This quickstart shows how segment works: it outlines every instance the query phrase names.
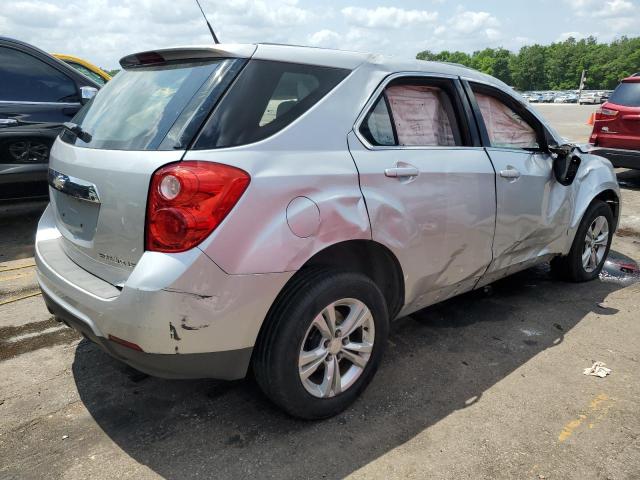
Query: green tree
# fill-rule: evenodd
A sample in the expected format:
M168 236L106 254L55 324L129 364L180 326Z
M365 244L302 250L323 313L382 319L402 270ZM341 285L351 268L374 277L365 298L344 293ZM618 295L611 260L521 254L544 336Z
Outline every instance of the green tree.
M633 38L623 37L610 43L599 43L593 36L578 40L571 37L562 42L556 42L545 46L536 44L522 47L516 54L503 48L488 48L476 51L471 54L459 51L443 51L436 53L426 50L417 54L417 59L458 63L494 76L521 90L570 89L577 89L583 69L587 71L585 87L589 89L613 89L619 83L620 79L640 71L640 37Z

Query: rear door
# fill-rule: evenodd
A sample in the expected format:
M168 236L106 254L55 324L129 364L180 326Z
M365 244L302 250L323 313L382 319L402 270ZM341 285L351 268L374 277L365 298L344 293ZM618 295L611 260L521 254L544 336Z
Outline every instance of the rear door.
M0 186L0 198L14 197L36 194L46 195L46 174L50 148L61 127L62 123L71 119L81 107L77 86L73 80L47 63L23 50L0 44Z
M509 94L489 85L469 82L465 85L478 120L482 139L496 172L497 209L495 238L493 246L493 261L482 283L489 283L495 279L526 267L551 254L560 253L565 241L566 227L569 223L571 210L571 189L561 185L556 181L552 171L553 160L546 146L547 133L540 121L522 104Z
M163 165L181 160L188 145L210 112L213 105L243 65L245 60L218 57L218 53L200 50L141 54L138 64L135 56L130 57L124 70L103 87L94 98L73 120L82 130L82 138L65 129L52 148L49 175L51 204L61 236L62 247L70 258L84 269L115 285L123 284L144 252L145 219L148 190L153 173ZM169 61L163 56L173 55Z
M486 153L479 145L477 134L468 124L469 110L458 80L452 77L408 74L391 76L379 87L348 140L350 150L359 172L361 187L370 217L373 239L389 247L400 261L405 277L407 310L414 310L472 288L490 263L495 217L494 171Z

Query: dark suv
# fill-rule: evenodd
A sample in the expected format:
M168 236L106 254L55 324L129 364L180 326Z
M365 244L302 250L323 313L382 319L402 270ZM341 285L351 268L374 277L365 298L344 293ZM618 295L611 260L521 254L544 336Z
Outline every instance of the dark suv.
M85 77L69 66L43 51L21 41L0 37L0 199L47 196L47 169L50 148L65 122L69 121L96 92L100 85Z

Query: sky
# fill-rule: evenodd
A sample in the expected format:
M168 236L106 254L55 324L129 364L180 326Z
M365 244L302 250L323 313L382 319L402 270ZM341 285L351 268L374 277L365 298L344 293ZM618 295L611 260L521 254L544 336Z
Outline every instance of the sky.
M572 37L596 36L599 41L608 42L623 35L640 36L640 0L462 0L458 1L434 0L345 0L201 0L202 5L222 43L277 42L363 51L413 58L420 51L460 50L470 52L488 47L503 47L515 51L524 45L535 43L546 44ZM46 51L76 55L109 69L118 68L118 60L128 53L178 45L211 43L211 38L194 0L0 0L0 35L16 38L38 46Z

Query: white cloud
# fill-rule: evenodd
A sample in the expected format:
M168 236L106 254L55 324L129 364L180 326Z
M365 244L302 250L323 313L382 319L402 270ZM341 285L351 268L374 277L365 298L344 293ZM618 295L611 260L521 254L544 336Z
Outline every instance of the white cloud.
M340 46L341 35L336 32L328 29L324 29L311 34L308 38L309 43L314 46L329 48L336 48Z
M368 28L399 28L432 23L436 21L438 17L438 13L424 10L409 10L393 7L378 7L374 9L370 9L357 7L347 7L340 10L348 23L356 26Z
M583 33L576 31L572 31L570 32L564 32L559 35L556 40L556 41L561 42L565 41L570 38L574 38L574 39L578 40L586 38L587 35Z
M496 17L487 12L481 11L471 11L458 7L453 15L445 22L437 26L433 33L433 37L428 48L438 48L450 50L462 48L468 51L470 46L475 49L482 48L485 46L498 45L500 41L504 40L504 35L500 29L501 23Z
M629 0L564 0L574 11L577 15L584 17L600 18L609 17L620 17L625 15L637 13L637 7Z
M481 11L470 11L459 8L454 16L447 23L448 27L462 34L473 34L483 29L487 29L499 26L500 24L496 17L487 12Z
M610 0L605 2L604 7L600 9L596 12L593 13L599 16L612 17L616 17L632 13L634 13L635 9L631 1L625 0Z
M194 0L0 0L0 34L26 41L47 51L74 54L106 68L117 68L119 58L133 52L176 45L211 43L211 37ZM294 0L205 0L203 6L219 38L225 42L259 42L263 41L297 43L303 42L306 34L292 34L292 29L303 28L313 19L323 16L307 8L303 8Z

